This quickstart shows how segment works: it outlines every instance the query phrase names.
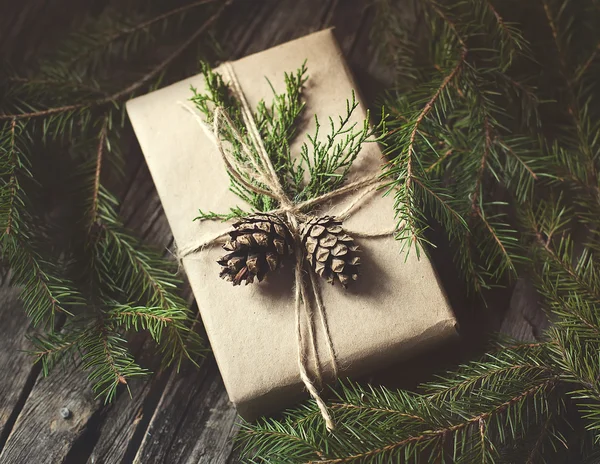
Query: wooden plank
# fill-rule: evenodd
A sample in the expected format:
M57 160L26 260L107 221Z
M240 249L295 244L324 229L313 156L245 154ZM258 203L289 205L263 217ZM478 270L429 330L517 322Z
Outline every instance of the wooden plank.
M516 339L526 341L533 341L540 338L542 334L550 325L550 321L541 307L540 298L532 282L526 278L519 278L515 285L510 302L509 308L501 325L500 332Z
M0 372L4 373L0 378L0 450L2 449L15 422L21 408L31 389L40 370L39 367L34 367L32 357L26 353L30 347L25 337L29 326L28 321L21 304L18 299L19 289L10 287L7 278L3 278L0 285Z
M188 363L182 369L180 373L175 373L171 376L134 460L137 463L157 462L174 463L225 463L233 449L232 439L237 430L237 414L228 399L214 360L211 356L203 362L200 369Z
M149 421L160 398L166 382L169 378L170 370L164 371L159 370L154 348L154 344L150 339L146 339L146 343L142 345L137 357L140 364L156 371L150 378L130 379L131 396L124 394L119 395L115 401L102 411L90 438L82 449L70 456L71 462L78 463L86 461L91 464L126 462L132 460L128 456L135 452Z
M81 437L91 417L99 409L99 403L94 399L85 373L79 369L62 370L58 368L53 371L49 377L38 379L23 408L0 456L2 464L43 463L55 464L64 460L76 440ZM60 415L61 408L68 408L71 414L67 420Z
M253 22L258 24L248 46L245 49L245 55L258 52L274 46L322 29L328 17L328 13L332 4L332 0L307 0L300 2L292 0L282 0L278 1L270 0L265 2L265 7L261 11L263 15L262 18L252 18ZM250 18L243 18L245 21Z

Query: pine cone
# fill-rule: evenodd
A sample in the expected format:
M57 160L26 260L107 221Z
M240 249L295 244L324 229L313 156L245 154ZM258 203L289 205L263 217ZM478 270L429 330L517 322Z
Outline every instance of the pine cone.
M293 240L287 227L283 221L275 215L267 214L254 214L235 223L229 239L222 248L230 252L217 261L223 268L220 273L220 277L232 282L234 286L245 280L246 284L254 282L255 277L260 283L268 272L276 269L281 266L281 261L284 256L293 252L292 244Z
M330 216L325 216L312 219L302 225L300 232L302 243L307 253L307 260L317 274L333 284L336 276L345 289L352 280L358 279L360 259L356 254L359 250L352 237L344 232L340 220Z

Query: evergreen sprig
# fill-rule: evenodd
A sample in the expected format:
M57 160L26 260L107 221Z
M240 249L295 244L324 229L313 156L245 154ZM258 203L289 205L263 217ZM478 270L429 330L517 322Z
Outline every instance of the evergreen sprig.
M428 387L429 391L421 394L388 390L384 388L367 388L346 381L338 390L336 399L329 404L339 426L330 435L326 432L316 405L311 404L287 413L281 421L262 420L257 424L245 424L240 437L247 445L243 451L253 457L252 462L304 463L309 462L350 463L419 462L490 462L498 451L527 435L528 429L520 418L526 414L534 425L546 424L551 414L562 411L565 406L555 397L556 377L533 353L506 352L502 357L490 356L478 364L465 366L451 377ZM522 364L514 364L515 356Z
M318 118L315 114L315 132L307 135L307 141L302 144L298 158L294 159L290 149L291 143L295 139L298 125L302 123L301 116L305 106L302 96L302 89L308 78L306 62L296 72L284 74L285 91L279 95L269 81L273 94L273 104L267 105L263 99L258 104L253 116L267 152L284 190L290 198L297 202L313 199L339 187L346 181L349 171L365 143L381 141L382 137L378 133L385 132L385 115L382 110L381 122L376 127L370 126L370 116L368 112L360 127L353 120L359 104L353 92L346 104L346 112L336 120L329 118L329 132L324 138ZM252 141L242 115L241 104L219 74L204 63L203 69L206 91L200 92L193 87L191 100L209 124L213 124L215 107L225 108L233 126L221 125L221 138L230 144L233 157L244 164L261 165L261 160ZM231 190L256 211L267 211L276 209L278 205L273 198L252 191L230 174ZM204 212L200 210L196 220L227 220L248 215L242 208L236 206L226 213ZM260 188L265 188L255 177L242 173L245 181ZM240 138L250 152L246 153L243 149Z
M28 137L24 124L13 120L5 124L0 134L0 161L2 172L2 180L0 186L0 239L2 256L11 265L12 279L15 284L22 286L22 298L25 310L35 326L43 326L53 328L57 317L61 315L72 315L75 308L84 304L84 299L72 280L63 275L65 262L44 257L41 253L41 246L43 242L36 233L40 228L32 214L31 199L24 186L35 184L28 155L32 142Z
M120 135L125 123L123 102L142 91L152 90L164 82L180 78L171 66L195 47L230 2L209 5L212 1L201 0L170 10L148 1L143 4L126 3L107 9L94 19L85 20L68 31L65 37L27 61L3 68L0 89L0 250L14 284L22 288L21 297L26 311L38 330L32 336L32 354L46 375L61 360L73 358L87 371L95 392L109 401L130 378L149 374L148 370L137 364L127 344L129 333L146 330L156 342L164 364L179 366L185 358L194 361L204 350L201 339L193 328L195 317L179 294L180 281L173 262L146 246L125 229L118 215L119 200L106 187L121 176ZM152 46L159 41L168 52L157 63ZM60 195L57 201L49 201L49 192ZM47 173L49 166L58 179Z

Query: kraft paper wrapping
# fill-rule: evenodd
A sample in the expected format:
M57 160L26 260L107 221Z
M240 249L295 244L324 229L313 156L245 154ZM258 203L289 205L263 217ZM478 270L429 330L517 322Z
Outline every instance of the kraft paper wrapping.
M283 269L269 275L262 283L236 287L218 277L219 265L215 262L224 252L218 245L182 261L194 293L213 350L229 396L242 416L249 419L287 406L299 398L304 388L299 375L295 327L292 259ZM339 285L332 286L319 279L332 339L343 377L357 375L409 356L455 335L455 319L432 266L425 256L418 260L412 252L406 261L393 237L356 239L361 249L361 274L357 283L346 291ZM127 102L127 110L156 186L177 245L182 248L226 229L226 225L218 222L192 222L198 210L224 212L237 205L246 206L229 188L229 179L219 153L191 115L180 106L191 97L190 85L204 91L203 77L198 75ZM318 114L323 137L328 131L328 118L345 114L347 101L356 87L331 30L325 30L234 62L233 66L250 106L254 109L261 98L271 102L273 94L266 77L279 93L284 90L283 72L294 72L306 59L309 77L304 95L307 103L299 135L291 153L297 153L301 144L315 128L314 114ZM344 223L347 229L366 232L386 230L394 226L393 198L374 191ZM351 172L351 180L379 170L383 159L377 144L366 144ZM316 323L319 356L325 375L330 371L330 362L321 327ZM322 213L334 213L352 199L350 195L320 209ZM362 104L353 116L359 124L366 117ZM308 369L314 367L312 353Z

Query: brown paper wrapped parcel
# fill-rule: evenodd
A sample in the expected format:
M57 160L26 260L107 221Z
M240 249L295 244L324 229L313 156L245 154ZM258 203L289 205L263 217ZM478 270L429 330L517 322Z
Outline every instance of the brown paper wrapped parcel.
M219 245L183 259L184 268L191 285L229 396L242 416L249 419L278 409L296 401L304 389L299 373L294 306L294 266L292 262L260 283L238 287L218 277L220 267L216 261L224 253ZM393 236L375 238L356 238L361 250L361 276L347 291L339 285L331 286L320 278L320 288L341 377L354 376L399 360L455 335L455 319L429 260L411 253L406 261ZM211 221L193 222L198 210L224 212L235 206L246 206L229 188L230 182L223 162L214 144L182 104L191 98L191 86L204 91L203 77L198 75L128 102L127 110L151 173L178 247L182 248L226 229L226 224ZM309 77L304 94L307 105L299 133L291 153L297 153L307 134L315 131L314 115L324 122L321 132L325 137L328 118L346 114L346 101L356 87L331 30L325 30L233 62L233 68L251 108L262 99L269 102L273 95L269 80L278 92L284 92L284 72L295 72L306 59ZM382 197L381 192L372 192L343 224L351 231L373 232L394 227L393 196ZM382 155L377 144L367 143L363 148L351 171L350 181L381 170ZM331 368L323 332L315 323L318 353L326 379ZM355 193L320 208L322 214L339 212ZM362 104L353 115L359 127L366 114ZM304 316L302 330L306 335L307 323Z

